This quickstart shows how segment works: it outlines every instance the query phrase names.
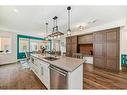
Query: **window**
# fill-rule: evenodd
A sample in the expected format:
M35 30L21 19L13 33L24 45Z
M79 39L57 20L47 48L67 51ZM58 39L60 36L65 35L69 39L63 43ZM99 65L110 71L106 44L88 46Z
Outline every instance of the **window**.
M39 41L37 40L30 39L30 52L37 51L40 49L38 47Z
M19 52L29 52L29 39L24 38L20 38L19 41L19 46L20 44L19 48Z
M49 44L50 45L49 41L41 40L36 40L30 39L30 51L33 52L31 51L36 51L41 50L44 46L48 52L49 48Z
M0 53L11 53L11 38L7 37L0 37Z
M50 51L50 41L46 41L42 38L35 37L23 35L17 35L17 58L20 59L25 58L25 52L29 53L29 54L33 53L31 52L40 53L40 52L44 46L48 52L49 49Z

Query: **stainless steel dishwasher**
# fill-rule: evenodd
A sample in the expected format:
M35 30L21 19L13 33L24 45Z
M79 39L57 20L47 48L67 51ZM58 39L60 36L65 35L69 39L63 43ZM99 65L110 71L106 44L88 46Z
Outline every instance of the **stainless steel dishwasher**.
M50 72L50 89L67 89L68 87L68 72L57 67L52 65L49 66Z

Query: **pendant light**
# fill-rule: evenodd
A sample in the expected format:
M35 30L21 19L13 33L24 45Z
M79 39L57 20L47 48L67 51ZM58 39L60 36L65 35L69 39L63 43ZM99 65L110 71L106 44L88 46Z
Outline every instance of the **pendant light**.
M51 39L61 38L59 37L62 35L64 35L64 33L60 32L58 29L57 21L58 17L57 16L53 17L53 30L51 34L47 36L51 37Z
M67 36L71 36L71 32L70 25L70 13L71 7L69 6L67 7L68 13L68 27L67 32Z

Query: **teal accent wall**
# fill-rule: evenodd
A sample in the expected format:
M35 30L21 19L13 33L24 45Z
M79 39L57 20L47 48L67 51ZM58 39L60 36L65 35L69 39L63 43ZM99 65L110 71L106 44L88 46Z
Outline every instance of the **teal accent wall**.
M39 40L46 40L45 38L33 37L34 36L21 35L17 35L17 59L21 59L26 58L25 53L26 52L19 52L19 48L20 44L19 46L19 40L20 38L24 38L29 39L29 53L31 53L30 50L30 39ZM51 47L51 40L47 40L49 41L50 41L50 49Z

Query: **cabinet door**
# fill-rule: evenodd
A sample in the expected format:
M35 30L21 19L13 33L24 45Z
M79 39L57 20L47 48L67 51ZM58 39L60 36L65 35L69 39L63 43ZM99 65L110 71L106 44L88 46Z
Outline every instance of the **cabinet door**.
M71 57L72 53L71 55L71 44L66 44L66 56Z
M77 36L73 36L72 39L71 48L71 52L73 56L73 53L77 53Z
M86 43L93 43L93 34L88 34L90 35L86 35Z
M77 36L72 36L74 37L67 37L66 40L66 54L68 57L72 57L73 52L74 53L77 53Z
M41 80L44 85L48 88L50 87L50 74L48 66L49 68L49 64L43 61L42 60L43 63L41 65L41 72L40 72L42 79Z
M73 44L77 44L77 36L73 36L72 38L71 36L71 43Z
M106 43L106 49L107 53L106 54L106 60L107 58L106 62L107 60L106 64L106 68L111 70L114 71L119 71L119 33L118 29L113 29L106 32L106 40L107 38Z
M66 40L66 56L71 57L71 37L67 37Z
M50 87L50 78L49 75L50 77L49 73L50 75L49 71L49 67L48 69L49 65L49 64L43 61L41 61L40 68L40 78L42 79L40 79L44 85L48 88Z
M97 32L95 33L94 34L94 43L93 47L94 59L94 66L104 68L105 66L105 32Z
M94 33L94 66L100 67L103 68L114 71L119 71L119 34L120 36L119 31L120 28L113 28L115 29L110 29Z
M78 44L88 44L93 43L93 34L89 34L87 35L86 35L78 37Z
M71 37L66 37L66 42L67 44L71 43Z

